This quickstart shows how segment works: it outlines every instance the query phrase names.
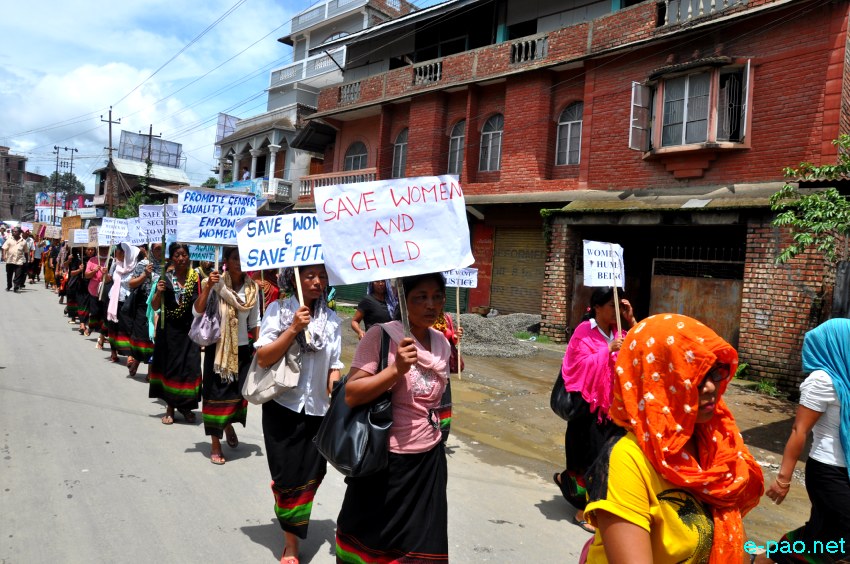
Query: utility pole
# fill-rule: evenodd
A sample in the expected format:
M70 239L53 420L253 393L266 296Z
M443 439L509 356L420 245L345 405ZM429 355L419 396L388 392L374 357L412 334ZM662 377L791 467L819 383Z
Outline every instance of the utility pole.
M149 127L148 142L148 147L146 163L145 188L145 194L147 197L150 193L150 167L152 167L152 139L155 137L160 139L162 135L161 133L155 136L152 133L152 123Z
M52 220L52 225L57 225L56 218L56 210L58 190L59 172L59 147L54 145L54 151L53 151L56 156L56 168L54 180L54 184Z
M71 151L70 168L70 176L71 182L77 181L73 175L73 165L74 153L78 152L78 149L73 147L72 148L64 147L62 148L66 151ZM68 195L67 184L64 194L65 203L64 207L67 211L69 203L68 200ZM62 167L68 167L68 161L62 161Z
M108 151L107 177L105 190L106 192L105 196L108 203L108 208L109 216L113 216L113 192L115 191L110 189L111 181L114 174L114 164L112 160L113 147L112 142L112 124L120 124L121 120L120 117L117 121L113 121L112 116L112 105L109 108L108 120L104 120L101 114L101 121L109 124L109 143L108 147L105 147Z

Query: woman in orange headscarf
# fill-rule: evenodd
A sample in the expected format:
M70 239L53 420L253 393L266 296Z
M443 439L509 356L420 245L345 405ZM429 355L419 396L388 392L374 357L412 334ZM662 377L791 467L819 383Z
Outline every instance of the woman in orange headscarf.
M722 397L739 361L735 349L702 323L678 314L659 314L642 321L628 333L618 356L610 417L629 434L608 445L589 472L589 502L585 513L598 530L587 551L587 561L633 564L687 562L728 563L750 561L744 550L743 515L756 506L765 488L761 469L745 445L733 417Z

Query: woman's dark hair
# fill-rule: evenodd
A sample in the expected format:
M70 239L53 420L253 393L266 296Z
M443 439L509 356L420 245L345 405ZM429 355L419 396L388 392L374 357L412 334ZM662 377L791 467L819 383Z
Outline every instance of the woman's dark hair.
M229 259L233 252L238 251L238 247L236 246L225 246L224 248L223 246L222 256L224 261L230 260Z
M188 255L190 252L189 245L184 243L176 242L172 242L168 248L168 256L169 258L173 257L174 253L179 250L185 250Z
M582 318L582 321L593 319L595 316L595 306L600 306L605 304L612 300L614 295L614 287L599 287L595 288L591 296L588 310ZM618 287L618 296L621 300L624 296L624 290Z
M401 283L405 293L405 297L411 293L417 286L426 281L431 280L436 281L441 291L445 294L446 288L446 280L442 273L438 272L410 276L402 278ZM399 305L396 306L393 318L395 320L401 320L401 303L399 300Z

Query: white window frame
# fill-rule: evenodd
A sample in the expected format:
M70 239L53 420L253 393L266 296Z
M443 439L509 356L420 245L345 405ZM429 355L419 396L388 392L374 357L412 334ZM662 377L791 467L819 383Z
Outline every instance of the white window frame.
M407 154L408 142L408 128L404 128L398 135L393 146L393 158L391 174L391 178L403 178L405 175Z
M556 139L556 166L573 165L579 165L581 156L581 139L583 119L583 112L584 106L582 100L568 105L560 114L557 128ZM569 119L565 118L568 112L577 108L578 110L578 119ZM572 140L575 129L578 129L577 143L578 147L572 147ZM566 143L566 147L562 152L562 138ZM575 159L570 157L575 154Z
M500 170L501 158L501 147L504 128L504 118L502 114L495 114L487 119L482 129L480 146L479 171L484 172L495 172Z
M459 120L453 127L450 133L449 146L449 151L447 167L447 174L451 174L460 176L462 171L464 154L466 120Z
M714 149L737 149L750 147L751 114L753 90L752 86L753 72L750 59L745 62L718 67L692 69L688 72L660 77L656 82L646 83L632 82L629 140L628 148L644 152L661 153L689 150L710 146ZM664 119L664 93L667 82L685 76L694 76L706 73L710 74L707 115L707 132L705 141L686 143L683 135L682 144L662 146ZM742 78L740 103L736 119L740 120L738 140L724 139L719 125L729 119L728 115L724 117L719 107L720 85L721 76L739 72ZM687 104L686 102L683 126L687 123Z
M358 170L366 168L368 161L368 150L363 142L359 141L356 141L350 145L346 152L344 157L343 170L348 171ZM362 147L362 152L353 152L361 147Z

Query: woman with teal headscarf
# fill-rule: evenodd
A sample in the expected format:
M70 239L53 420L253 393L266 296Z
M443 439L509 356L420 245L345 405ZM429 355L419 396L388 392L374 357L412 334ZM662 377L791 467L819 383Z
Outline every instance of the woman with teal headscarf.
M781 503L790 489L793 478L793 471L805 445L809 431L813 431L813 439L806 466L805 486L812 505L810 518L804 526L785 534L781 540L798 547L795 541L805 541L807 553L771 555L773 562L831 562L843 559L850 550L844 541L850 538L850 437L850 318L828 320L805 335L803 347L803 369L811 374L801 384L800 403L778 474L767 494L776 504ZM832 555L822 547L834 547L838 551ZM815 551L818 544L822 550Z

